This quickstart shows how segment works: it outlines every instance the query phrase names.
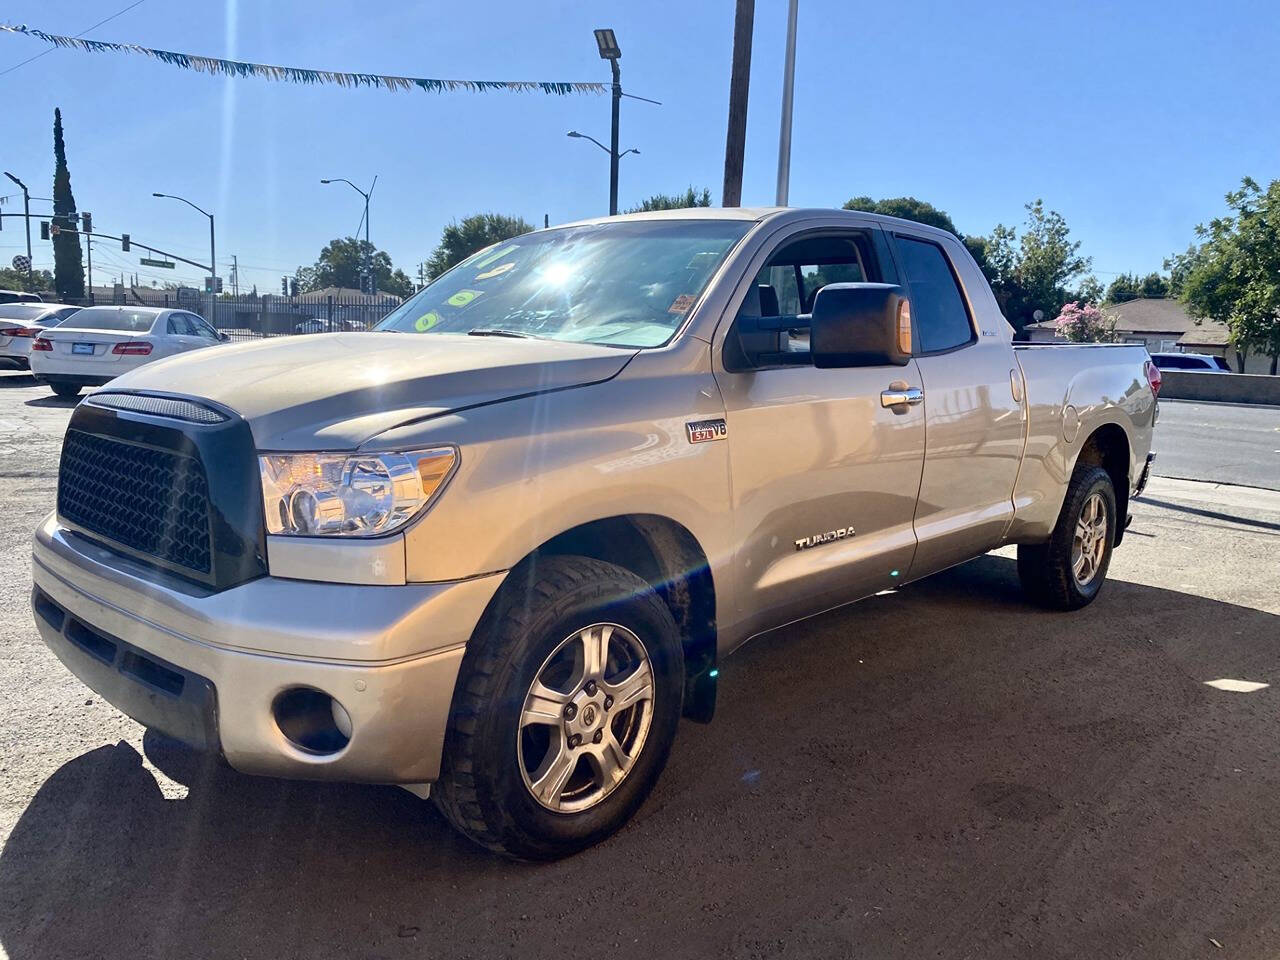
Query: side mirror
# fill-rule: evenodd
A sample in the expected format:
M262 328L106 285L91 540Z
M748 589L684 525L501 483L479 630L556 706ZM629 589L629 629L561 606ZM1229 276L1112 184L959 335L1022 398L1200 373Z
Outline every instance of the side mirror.
M831 368L890 365L903 366L910 362L912 345L909 302L902 288L896 285L877 283L835 283L822 287L815 298L810 329L810 347L813 365L818 368Z

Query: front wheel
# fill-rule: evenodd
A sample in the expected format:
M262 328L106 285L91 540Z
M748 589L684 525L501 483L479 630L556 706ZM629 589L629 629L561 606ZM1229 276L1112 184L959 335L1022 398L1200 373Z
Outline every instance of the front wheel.
M513 574L478 627L465 657L454 698L440 782L433 794L442 812L464 834L489 849L520 859L547 860L566 856L602 840L625 824L645 799L664 766L682 709L683 661L679 632L668 608L646 582L620 567L581 556L539 558Z
M1100 466L1080 465L1073 474L1060 516L1048 542L1044 544L1019 545L1017 559L1019 577L1029 598L1040 605L1051 609L1072 610L1084 607L1095 599L1105 579L1114 544L1118 521L1115 490L1110 475Z

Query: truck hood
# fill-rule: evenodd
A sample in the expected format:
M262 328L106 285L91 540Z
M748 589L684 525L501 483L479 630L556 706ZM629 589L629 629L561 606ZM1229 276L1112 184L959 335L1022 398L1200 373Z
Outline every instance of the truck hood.
M154 391L213 400L247 419L259 450L351 450L378 434L405 423L530 394L601 382L619 374L636 351L561 341L441 334L427 335L381 332L300 335L209 347L143 366L112 381L104 390Z

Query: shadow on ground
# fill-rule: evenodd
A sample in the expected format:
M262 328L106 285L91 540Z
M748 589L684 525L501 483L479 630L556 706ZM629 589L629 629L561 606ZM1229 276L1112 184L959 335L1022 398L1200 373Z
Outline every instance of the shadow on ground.
M148 758L190 791L183 800L166 800L130 745L103 746L65 764L42 785L0 855L0 943L13 960L78 957L553 957L667 957L1187 957L1212 955L1212 936L1237 957L1274 956L1280 886L1280 805L1275 689L1235 696L1202 685L1214 677L1276 678L1280 617L1183 594L1113 581L1097 604L1072 616L1040 613L1023 604L1009 560L988 556L918 585L759 639L724 664L720 714L710 728L685 723L663 780L635 822L606 844L558 865L504 863L457 838L430 806L395 788L287 783L243 777L164 740L146 738Z

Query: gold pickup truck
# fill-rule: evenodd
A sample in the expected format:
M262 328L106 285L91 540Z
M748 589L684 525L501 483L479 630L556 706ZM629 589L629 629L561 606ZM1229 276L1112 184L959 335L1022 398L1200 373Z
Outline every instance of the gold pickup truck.
M558 858L608 837L639 808L662 770L681 718L711 719L722 660L747 639L1014 543L1027 595L1046 608L1077 609L1096 598L1149 466L1159 376L1141 346L1012 346L1010 329L979 269L955 236L918 224L841 210L680 210L589 221L528 234L481 251L435 280L371 331L261 340L171 358L127 374L89 395L73 414L64 441L55 509L35 534L33 609L40 634L73 673L140 723L218 754L243 773L398 784L434 799L457 828L486 847L520 859Z

